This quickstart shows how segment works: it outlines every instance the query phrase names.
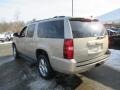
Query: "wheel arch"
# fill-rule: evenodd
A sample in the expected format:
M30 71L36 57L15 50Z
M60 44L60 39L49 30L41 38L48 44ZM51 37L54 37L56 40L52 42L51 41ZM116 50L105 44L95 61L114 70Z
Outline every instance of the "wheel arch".
M42 56L42 54L47 56L48 60L49 64L50 62L50 64L52 68L52 64L50 60L50 56L48 52L46 50L42 49L36 49L36 59L39 57L37 56L41 54Z
M50 58L49 55L47 51L42 49L36 49L36 58L38 58L38 55L46 55L48 57L48 61ZM49 61L49 62L50 62L51 61Z

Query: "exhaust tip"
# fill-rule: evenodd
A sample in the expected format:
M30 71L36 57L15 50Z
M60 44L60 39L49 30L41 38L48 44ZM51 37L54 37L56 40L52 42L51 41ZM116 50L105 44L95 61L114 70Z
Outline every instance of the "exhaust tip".
M100 62L102 63L98 63L94 66L97 67L101 66L104 62Z

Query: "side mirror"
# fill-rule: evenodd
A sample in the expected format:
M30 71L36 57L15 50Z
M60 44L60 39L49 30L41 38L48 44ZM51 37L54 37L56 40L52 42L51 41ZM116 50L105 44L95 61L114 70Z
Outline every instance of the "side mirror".
M19 37L19 34L18 33L14 33L13 36L15 37Z

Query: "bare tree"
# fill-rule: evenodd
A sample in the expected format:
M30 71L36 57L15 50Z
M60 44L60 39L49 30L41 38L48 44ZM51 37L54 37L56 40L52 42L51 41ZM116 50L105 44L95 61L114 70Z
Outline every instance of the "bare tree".
M13 23L14 30L12 31L17 32L18 32L23 28L24 24L25 23L19 20L20 16L20 11L16 11L14 17L14 25Z
M3 32L7 32L12 31L13 32L17 32L21 31L21 30L25 25L25 24L22 20L21 22L19 18L20 16L20 12L18 11L16 11L14 17L14 21L12 22L6 22L3 17L0 23L0 33Z

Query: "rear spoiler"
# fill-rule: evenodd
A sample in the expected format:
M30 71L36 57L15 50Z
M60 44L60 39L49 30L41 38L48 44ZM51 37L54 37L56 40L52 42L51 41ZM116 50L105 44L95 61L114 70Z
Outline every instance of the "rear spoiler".
M72 18L68 20L72 21L76 21L87 22L98 22L99 20L98 19L94 19L82 18Z

